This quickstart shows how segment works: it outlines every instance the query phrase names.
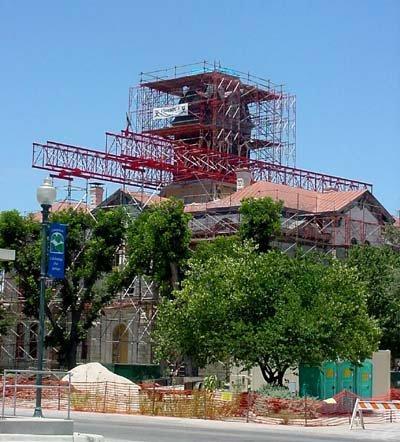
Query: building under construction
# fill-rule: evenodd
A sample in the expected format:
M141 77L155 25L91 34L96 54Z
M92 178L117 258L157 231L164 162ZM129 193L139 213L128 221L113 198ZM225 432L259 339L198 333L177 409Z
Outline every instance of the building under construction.
M59 206L89 207L98 210L123 204L130 208L133 217L148 206L171 196L183 200L187 212L192 214L190 225L194 242L236 233L240 222L239 207L243 198L268 196L283 202L282 233L275 243L289 254L300 243L305 254L315 249L343 257L350 246L357 243L382 244L384 226L394 221L392 217L373 195L371 184L355 180L341 178L296 167L296 99L284 87L255 76L205 62L141 74L139 85L130 89L126 126L118 133L106 132L105 148L97 149L51 141L33 144L32 167L49 171L57 183L65 183L68 197ZM152 282L141 278L135 278L127 289L105 310L105 314L92 329L88 341L82 344L80 352L81 361L93 360L109 363L152 363L150 334L157 312L157 291ZM2 346L2 365L33 365L36 354L36 324L22 319ZM86 196L80 201L73 202L71 188L77 180L83 180ZM16 288L7 280L6 291L17 311L21 299ZM102 182L120 183L121 188L104 199Z

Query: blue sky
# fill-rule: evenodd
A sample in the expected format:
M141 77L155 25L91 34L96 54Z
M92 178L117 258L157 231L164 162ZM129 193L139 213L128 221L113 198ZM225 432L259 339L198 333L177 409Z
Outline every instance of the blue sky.
M123 127L128 101L128 87L137 83L139 72L205 60L213 61L287 85L287 89L297 95L297 166L304 168L374 183L374 194L393 213L400 208L399 172L400 86L400 0L239 1L198 0L137 2L124 0L40 1L0 0L0 127L1 131L0 210L15 208L25 211L37 208L34 191L46 173L31 168L32 141L54 140L102 149L106 130L117 131Z

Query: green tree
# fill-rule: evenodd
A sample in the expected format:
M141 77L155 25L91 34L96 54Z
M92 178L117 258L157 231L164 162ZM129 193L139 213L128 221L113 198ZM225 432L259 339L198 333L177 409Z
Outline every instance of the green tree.
M126 251L127 261L125 268L120 275L122 285L127 286L132 280L137 275L150 277L157 285L161 295L170 297L174 289L178 287L183 277L190 251L189 247L191 235L188 225L190 216L184 213L184 204L180 201L171 199L151 206L146 209L135 219L128 226Z
M337 261L328 266L319 260L296 257L292 258L278 251L259 254L250 243L240 244L232 242L230 253L228 246L220 253L210 254L207 259L203 249L200 260L195 257L191 260L187 276L174 300L164 300L160 307L154 336L157 347L157 355L159 359L176 360L188 354L201 366L218 361L232 361L247 368L259 364L266 382L281 385L286 368L296 367L300 363L320 364L327 359L349 359L355 362L365 359L375 350L379 337L379 331L374 321L367 316L365 294L354 270Z
M91 214L71 209L51 214L51 221L67 224L68 228L65 256L66 273L64 280L53 280L46 294L46 302L45 311L48 322L46 344L53 346L58 350L60 364L72 369L76 364L77 345L87 337L87 333L101 313L102 308L110 302L114 293L108 289L108 280L113 269L116 250L122 245L125 229L125 215L122 210L100 211L96 214L96 220ZM16 210L0 213L0 245L16 249L16 261L8 266L14 276L17 285L25 299L23 306L25 315L38 318L40 266L40 223L30 216L24 218Z
M360 282L365 285L367 297L367 303L369 315L377 320L382 332L381 340L379 345L381 349L389 349L392 353L392 357L400 357L400 253L389 247L355 246L349 250L348 264L354 267L358 274Z
M13 325L15 321L15 317L14 316L10 311L10 310L3 306L3 299L1 299L0 302L0 338L1 340L2 336L6 335L9 329L9 327Z
M10 262L2 262L0 265L7 273L13 269L27 274L33 269L37 253L40 253L40 248L30 247L25 247L26 243L31 243L33 238L37 238L40 234L40 226L30 217L26 220L15 210L0 213L0 248L7 248L17 250L24 247L24 255L17 254L17 261L12 263ZM8 329L13 323L13 316L2 305L0 308L0 332L2 336L7 333ZM30 281L34 281L34 276Z
M279 234L281 229L281 215L283 204L281 201L275 201L269 197L263 198L247 198L242 201L239 211L241 219L239 233L242 240L252 240L257 244L260 252L265 252L269 250L271 241L273 237Z

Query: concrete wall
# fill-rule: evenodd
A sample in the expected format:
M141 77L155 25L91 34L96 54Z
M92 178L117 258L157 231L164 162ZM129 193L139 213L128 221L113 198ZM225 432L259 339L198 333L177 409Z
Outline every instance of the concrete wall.
M235 192L236 188L236 184L225 183L221 183L209 180L203 180L199 181L198 180L191 182L175 183L166 187L161 191L160 195L164 197L174 197L182 200L186 205L194 202L199 203L203 203L223 198Z
M373 383L372 392L373 396L385 396L388 394L390 387L390 380L391 358L391 354L390 350L381 350L373 353L372 361L373 367Z
M143 305L143 313L132 307L128 307L112 309L108 309L105 316L91 329L89 339L89 360L107 363L119 362L124 363L152 363L152 349L149 334L151 331L151 323L149 327L149 314L145 313L145 308ZM118 342L114 342L114 330L121 325L126 328L126 336L124 336L125 343L121 344L121 350L118 348ZM123 345L127 345L127 361L113 361L113 352L122 352ZM140 322L138 317L140 313Z
M339 221L335 227L326 229L331 233L336 245L344 245L349 243L352 239L356 240L358 244L362 244L367 241L372 245L377 245L382 243L382 228L377 218L370 210L367 205L366 206L356 204L349 209Z

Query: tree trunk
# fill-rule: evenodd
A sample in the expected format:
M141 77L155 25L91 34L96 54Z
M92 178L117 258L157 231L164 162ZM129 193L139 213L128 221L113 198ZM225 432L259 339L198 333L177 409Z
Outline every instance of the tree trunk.
M75 310L71 314L71 328L69 338L67 342L67 346L65 350L65 363L68 370L73 369L76 365L77 355L77 351L78 345L80 341L78 334L78 325L80 317L80 312Z
M264 379L269 385L274 386L283 386L283 378L286 371L288 367L286 366L277 368L277 369L273 368L268 364L263 363L259 361L259 365Z
M284 370L278 370L276 377L277 385L279 386L283 386L283 379L286 369Z
M170 262L171 278L171 285L173 290L177 289L178 287L179 278L178 275L178 268L176 263L174 262Z
M78 342L75 340L71 342L67 350L65 357L65 363L67 367L68 371L72 369L76 366L77 352Z

